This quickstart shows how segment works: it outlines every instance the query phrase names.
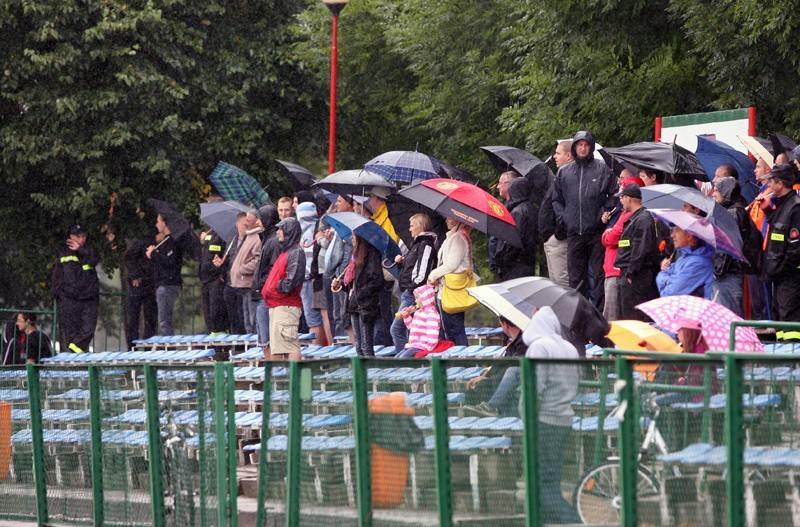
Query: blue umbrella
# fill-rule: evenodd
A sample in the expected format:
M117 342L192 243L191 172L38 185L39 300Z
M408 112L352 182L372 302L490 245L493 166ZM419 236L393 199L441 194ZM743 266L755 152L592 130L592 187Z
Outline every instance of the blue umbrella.
M373 158L364 165L365 169L382 176L389 181L410 183L415 180L424 180L440 177L441 164L437 159L416 151L390 151Z
M755 166L748 156L729 145L721 141L698 135L696 154L710 180L714 178L714 173L719 166L726 163L733 165L739 174L738 180L741 187L742 195L748 203L752 201L760 191L754 175Z
M324 220L341 238L349 241L353 231L381 253L383 259L393 263L396 256L401 254L398 245L389 236L383 228L373 221L353 212L342 212L325 215ZM387 269L395 278L399 280L399 270L397 266Z

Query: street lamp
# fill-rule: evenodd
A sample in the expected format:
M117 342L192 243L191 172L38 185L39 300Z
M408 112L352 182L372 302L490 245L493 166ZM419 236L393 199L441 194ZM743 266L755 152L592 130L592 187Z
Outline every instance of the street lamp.
M329 174L335 171L336 118L337 84L338 40L338 15L346 6L350 0L322 0L332 15L332 38L331 55L330 78L329 142L328 171Z

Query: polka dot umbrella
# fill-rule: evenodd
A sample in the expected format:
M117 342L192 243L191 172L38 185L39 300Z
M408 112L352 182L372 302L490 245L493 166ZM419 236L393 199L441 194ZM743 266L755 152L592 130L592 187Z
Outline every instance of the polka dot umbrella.
M729 350L730 322L744 320L722 305L702 298L688 295L673 295L652 300L635 306L651 317L661 329L676 333L679 328L679 320L688 318L700 322L702 333L710 350L719 351L725 351ZM752 327L739 327L736 329L734 350L738 352L764 352L763 347Z

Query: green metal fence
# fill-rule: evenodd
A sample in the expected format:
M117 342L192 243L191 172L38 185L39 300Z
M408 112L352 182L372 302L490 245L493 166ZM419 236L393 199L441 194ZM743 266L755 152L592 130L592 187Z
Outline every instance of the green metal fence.
M0 496L0 518L86 525L238 525L240 499L255 502L248 525L541 525L559 523L598 525L792 525L800 521L800 485L795 476L800 466L800 354L736 354L716 351L703 356L609 351L610 358L576 361L433 359L429 362L355 358L275 363L245 371L229 363L171 366L117 364L76 368L36 366L0 369L0 399L12 408L7 423L0 404L0 469L4 469L4 453L10 454L9 468L0 471Z

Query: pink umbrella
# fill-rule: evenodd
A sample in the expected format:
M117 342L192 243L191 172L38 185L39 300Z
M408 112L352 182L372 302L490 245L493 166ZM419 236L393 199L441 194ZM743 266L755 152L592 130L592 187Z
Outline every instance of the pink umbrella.
M725 351L729 349L730 324L734 321L739 321L743 319L722 305L702 298L688 295L673 295L652 300L636 306L653 319L656 324L663 329L675 333L679 328L678 320L687 318L698 321L702 324L702 333L710 350ZM763 347L753 328L747 327L736 328L735 351L742 352L763 352Z

